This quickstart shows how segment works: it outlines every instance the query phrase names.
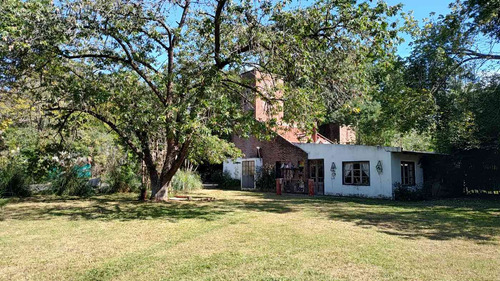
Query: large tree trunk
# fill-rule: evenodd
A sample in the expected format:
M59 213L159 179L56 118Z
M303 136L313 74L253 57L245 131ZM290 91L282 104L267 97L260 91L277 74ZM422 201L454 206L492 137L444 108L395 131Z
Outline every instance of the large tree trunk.
M151 200L160 201L168 201L168 189L170 185L172 179L175 174L179 169L186 158L190 142L189 140L184 143L179 151L175 154L168 154L168 150L160 173L159 174L153 161L146 161L149 170L151 181L151 185L152 189ZM148 165L149 162L152 165Z
M154 196L154 200L157 201L168 201L169 199L168 194L168 190L170 183L170 181L164 185L158 190Z
M156 167L148 167L149 174L151 185L151 195L150 200L157 200L157 199L156 195L159 193L163 186L162 186L159 178L158 173L156 170ZM168 201L168 193L165 194L167 194L167 198L166 198Z
M146 185L145 187L144 184L141 188L139 198L140 201L146 201L147 193Z
M151 200L160 201L168 201L169 197L168 196L168 190L173 176L169 174L164 175L160 178L159 179L158 174L155 173L156 180L156 184L152 185L152 189Z

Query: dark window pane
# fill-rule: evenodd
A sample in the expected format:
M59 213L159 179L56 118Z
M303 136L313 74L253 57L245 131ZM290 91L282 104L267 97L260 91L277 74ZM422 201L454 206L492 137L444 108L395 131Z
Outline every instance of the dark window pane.
M352 182L352 177L350 176L346 176L344 179L344 183L351 184Z
M401 164L401 183L404 185L415 185L415 163L413 162L408 162L402 161Z

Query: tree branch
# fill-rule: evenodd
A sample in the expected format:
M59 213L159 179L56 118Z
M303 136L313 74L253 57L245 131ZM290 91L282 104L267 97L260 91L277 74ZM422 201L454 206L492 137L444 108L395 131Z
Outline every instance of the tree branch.
M182 6L183 10L178 26L179 31L182 29L186 21L187 15L188 14L191 2L191 0L186 0L184 6ZM174 46L177 42L177 36L174 35L172 39L172 46Z
M168 51L168 56L167 61L168 59L167 70L167 94L166 103L170 103L172 99L172 93L173 73L174 53L174 49L177 43L179 35L173 35L169 32L170 47ZM190 5L190 0L186 0L184 5L182 15L178 27L179 32L181 32L186 20Z
M154 162L150 147L149 146L148 137L146 133L147 132L136 130L135 133L141 144L142 154L143 152L143 156L142 158L146 165L149 170L150 173L157 173L157 170L156 165Z
M79 54L69 55L64 51L60 51L62 57L69 59L73 59L92 58L100 58L107 59L118 62L122 62L126 64L128 64L131 62L126 59L116 56L105 54L93 54L89 53Z
M223 9L226 3L226 0L219 0L216 9L214 20L214 34L215 40L214 53L214 57L216 64L219 69L223 68L221 66L220 68L221 61L220 54L221 42L221 35L220 28L222 19L221 18Z
M167 179L170 180L175 174L182 164L186 158L188 154L188 150L191 143L191 139L187 139L183 144L177 155L176 154L177 157L173 162L166 173L162 172L160 178L162 182L160 183L163 185L165 184Z
M463 54L469 56L473 56L469 59L485 59L496 60L500 60L500 55L494 54L486 54L477 52L472 50L467 49L463 49L458 51Z
M156 86L147 76L134 62L133 56L132 55L125 45L122 40L115 36L116 35L109 34L122 48L124 52L125 52L129 62L129 64L132 68L148 85L162 103L162 104L166 105L166 101Z
M160 45L164 50L168 52L170 48L170 47L157 38L153 36L149 33L143 29L136 29L139 31L146 35L146 36L154 41ZM170 45L170 42L169 43Z
M251 50L251 48L250 44L240 48L231 54L234 55L238 55L247 52ZM229 57L221 61L217 64L218 69L223 69L224 67L232 62L231 57Z
M119 129L117 125L112 122L104 116L91 110L85 109L67 108L61 107L58 107L54 108L48 108L45 110L54 111L60 111L79 112L86 113L90 115L99 120L107 125L116 133L117 133L120 138L131 148L134 153L142 159L143 155L141 151L140 151L126 134Z

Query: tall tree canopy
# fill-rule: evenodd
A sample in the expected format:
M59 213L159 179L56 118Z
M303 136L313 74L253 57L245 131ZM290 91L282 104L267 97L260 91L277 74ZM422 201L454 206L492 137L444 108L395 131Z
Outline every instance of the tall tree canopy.
M489 139L484 145L490 147L493 139L498 138L491 126L484 130L478 128L491 123L480 122L474 116L479 113L479 104L497 104L494 95L490 94L498 83L498 76L492 73L498 73L500 64L500 39L498 31L498 23L500 11L500 0L468 0L450 2L450 12L445 15L431 15L430 19L423 22L421 28L414 29L414 40L411 54L406 58L397 58L388 65L375 63L369 73L378 86L366 92L366 95L347 104L338 113L344 121L358 126L359 141L365 144L401 145L408 149L435 149L446 152L456 148L469 148ZM477 133L472 134L471 128L491 133L489 137L482 135L480 142L477 138L473 142L470 137L480 137Z
M478 106L490 103L498 104L494 97L493 90L498 83L498 77L490 74L499 72L500 56L498 29L498 16L500 12L500 1L465 0L450 4L451 12L428 22L415 43L412 55L408 62L408 86L414 89L431 93L435 102L436 110L434 116L436 148L447 152L453 149L467 149L484 141L485 146L491 147L493 138L498 143L499 134L490 129L484 130L476 127L486 126L490 122L479 122L479 115L484 116ZM482 134L471 133L472 126L477 128ZM492 133L489 137L484 136L485 131ZM472 142L471 137L477 138Z
M392 55L400 25L389 22L400 10L400 6L391 7L382 2L374 4L349 0L323 0L304 8L298 8L285 1L207 1L177 0L173 1L67 0L52 2L48 0L7 0L2 2L0 14L0 78L2 95L29 92L49 111L54 112L63 122L70 115L78 113L90 116L107 125L136 156L146 164L152 186L152 196L159 200L166 198L168 186L174 174L189 155L202 155L215 162L238 154L237 148L220 137L234 133L247 135L275 125L275 119L265 123L254 121L251 113L242 110L241 101L255 95L265 98L272 110L278 110L279 101L284 101L287 112L284 122L306 127L322 117L327 110L338 106L371 84L364 71L374 61L383 61ZM239 74L251 67L285 82L274 87L282 87L283 96L273 96L274 89L253 89Z

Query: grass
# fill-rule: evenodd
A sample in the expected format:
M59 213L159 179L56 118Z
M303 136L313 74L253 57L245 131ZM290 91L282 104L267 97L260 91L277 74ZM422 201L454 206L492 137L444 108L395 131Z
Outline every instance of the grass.
M461 199L411 203L364 199L294 196L276 196L271 194L234 191L202 190L196 194L217 197L216 202L137 203L135 193L93 197L88 199L41 197L10 201L0 212L0 280L34 279L39 280L232 280L238 279L247 280L500 280L500 202Z

